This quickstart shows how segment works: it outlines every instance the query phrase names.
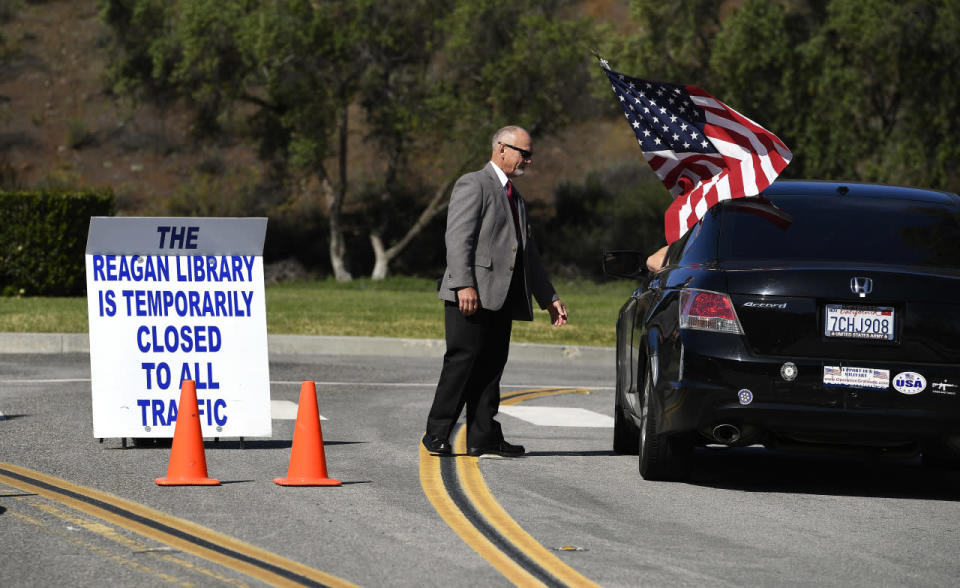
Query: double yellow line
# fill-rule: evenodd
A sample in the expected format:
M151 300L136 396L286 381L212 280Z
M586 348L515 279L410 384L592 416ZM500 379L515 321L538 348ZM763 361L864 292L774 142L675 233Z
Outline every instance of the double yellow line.
M510 517L489 491L479 470L478 458L466 456L466 428L461 426L455 435L453 445L454 455L436 457L420 445L420 480L425 493L439 514L462 539L514 584L525 586L597 586L541 545ZM558 388L545 388L515 392L502 397L501 405L517 404L533 398L568 393L587 393L588 389Z
M69 507L172 547L245 574L274 586L317 586L346 587L354 585L346 581L196 524L121 498L15 465L0 463L0 482L63 504Z

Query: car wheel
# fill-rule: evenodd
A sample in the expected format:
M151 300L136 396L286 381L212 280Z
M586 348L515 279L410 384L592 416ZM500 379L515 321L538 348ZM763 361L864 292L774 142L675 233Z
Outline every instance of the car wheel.
M652 409L653 384L649 369L647 369L640 401L640 418L638 451L639 455L639 470L642 477L647 480L683 480L688 474L690 457L692 453L692 444L685 435L668 435L656 433L656 411Z
M623 406L621 404L619 390L615 394L614 422L613 451L618 454L631 455L638 455L639 439L640 431L631 418L625 414Z

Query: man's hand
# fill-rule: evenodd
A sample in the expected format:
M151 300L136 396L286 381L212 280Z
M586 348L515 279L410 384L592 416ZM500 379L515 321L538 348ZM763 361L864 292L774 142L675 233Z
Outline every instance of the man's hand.
M547 308L552 324L558 327L567 323L567 310L562 301L556 300L549 306Z
M457 290L458 303L460 312L465 316L469 316L475 314L479 308L479 302L477 290L472 287L466 287L461 289Z

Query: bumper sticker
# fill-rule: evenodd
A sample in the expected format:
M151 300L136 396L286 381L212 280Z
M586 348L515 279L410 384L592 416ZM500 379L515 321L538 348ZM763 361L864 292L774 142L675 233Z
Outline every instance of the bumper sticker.
M836 387L847 387L877 389L887 389L890 384L890 370L842 366L824 366L823 382L825 386Z
M926 388L927 382L925 378L921 374L914 372L902 372L893 377L893 387L899 392L903 394L912 395L920 393Z
M931 382L931 391L935 394L942 394L956 397L958 385L950 382L944 378L941 382Z

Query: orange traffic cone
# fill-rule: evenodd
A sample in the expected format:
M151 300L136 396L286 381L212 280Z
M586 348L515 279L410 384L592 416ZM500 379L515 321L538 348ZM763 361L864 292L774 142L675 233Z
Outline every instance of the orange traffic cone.
M273 479L276 484L284 486L342 486L339 480L328 478L316 394L315 382L311 381L303 381L301 387L297 416L287 477Z
M156 484L164 486L185 485L220 485L219 480L208 478L201 429L198 413L198 407L195 382L191 380L183 380L181 388L181 392L167 477L155 479Z

